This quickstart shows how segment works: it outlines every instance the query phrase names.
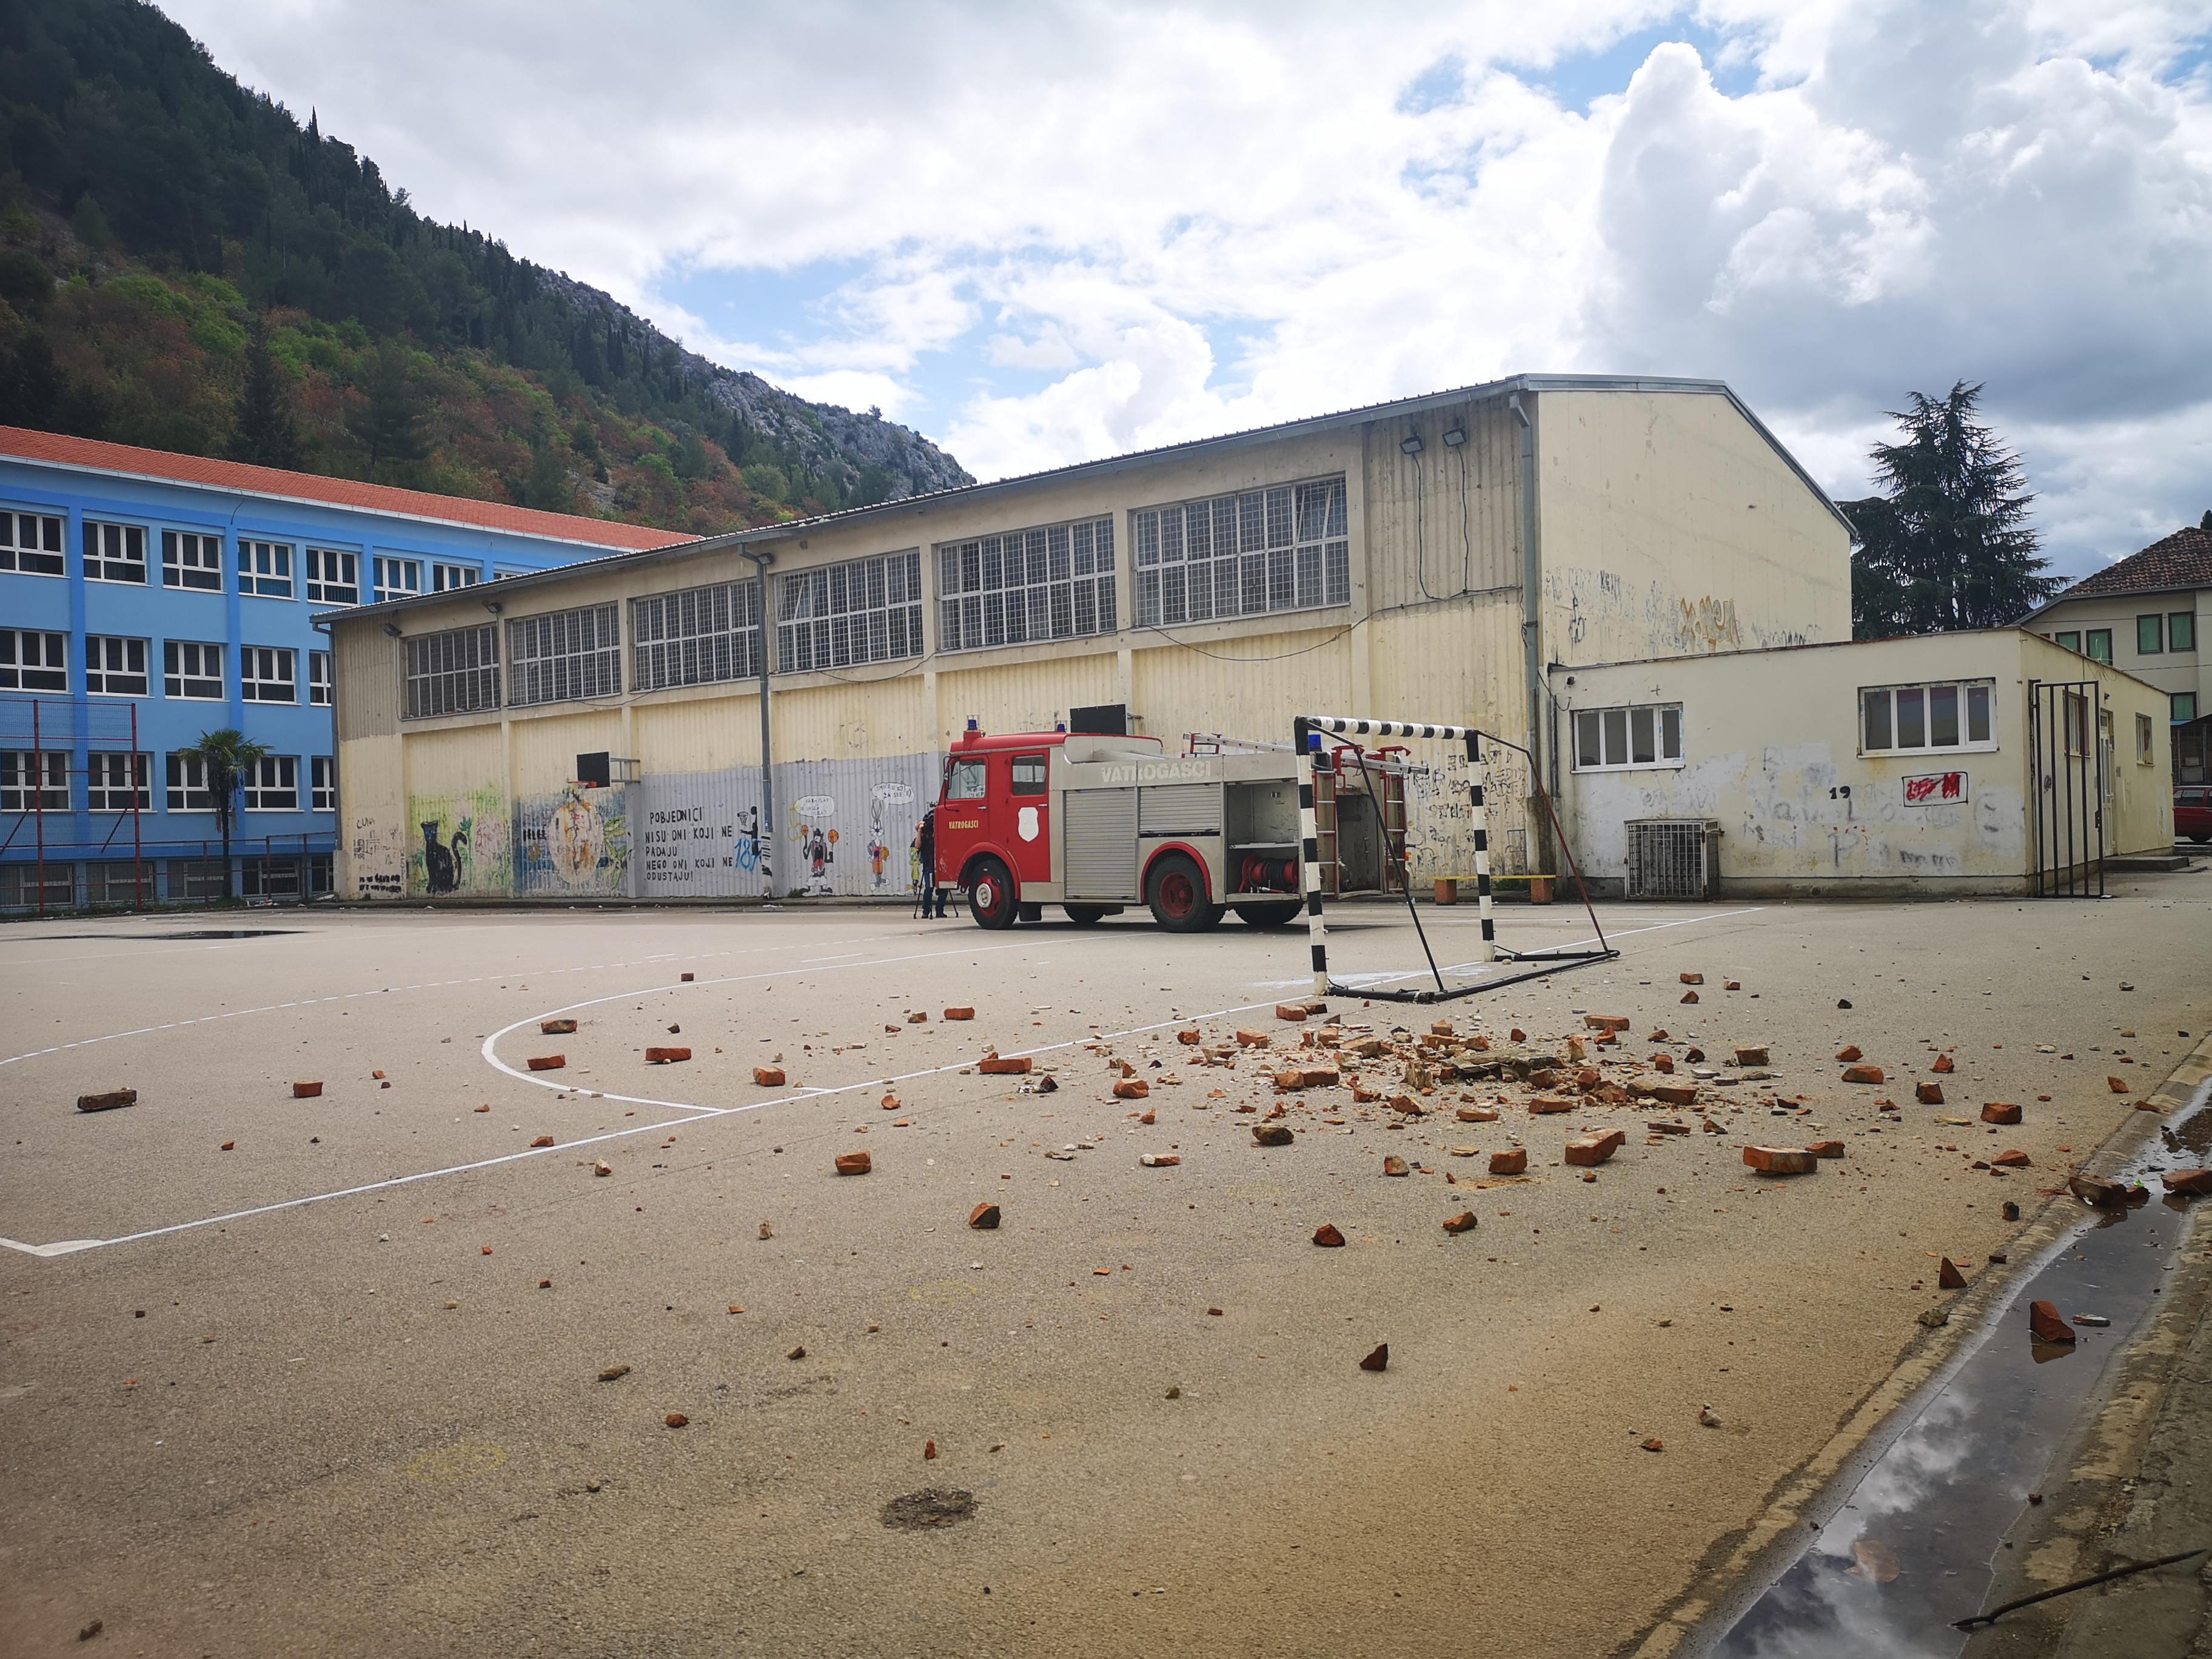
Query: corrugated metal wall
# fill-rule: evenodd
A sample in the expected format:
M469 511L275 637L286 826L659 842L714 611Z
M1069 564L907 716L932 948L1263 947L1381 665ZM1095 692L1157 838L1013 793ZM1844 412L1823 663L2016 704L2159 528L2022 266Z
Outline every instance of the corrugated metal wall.
M954 741L969 717L976 719L987 731L1049 731L1074 708L1122 702L1116 653L1109 647L1044 661L994 665L988 654L944 659L937 677L937 744Z
M1352 671L1352 653L1344 623L1322 629L1243 636L1195 651L1164 644L1136 653L1133 665L1134 711L1143 717L1142 732L1161 738L1171 751L1181 748L1185 732L1208 732L1287 743L1291 720L1297 712L1355 712Z
M1370 429L1365 485L1370 606L1375 612L1519 583L1518 428L1503 400L1466 405ZM1424 441L1420 453L1408 457L1400 448L1402 439L1417 434ZM1468 433L1468 441L1455 447L1443 442L1443 433L1455 427Z

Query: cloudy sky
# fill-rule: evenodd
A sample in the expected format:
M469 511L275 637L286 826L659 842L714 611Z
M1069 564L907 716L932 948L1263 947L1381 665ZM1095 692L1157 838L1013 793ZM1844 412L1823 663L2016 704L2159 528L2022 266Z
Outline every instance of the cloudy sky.
M366 152L433 217L465 221L628 301L706 355L815 397L881 410L937 438L983 478L1524 371L1644 372L1726 378L1839 498L1868 493L1865 452L1908 392L1984 380L1986 408L2027 460L2047 550L2067 573L2084 572L2212 509L2212 0L1518 0L1386 8L1279 0L1206 4L659 1L651 7L520 0L163 0L222 64Z

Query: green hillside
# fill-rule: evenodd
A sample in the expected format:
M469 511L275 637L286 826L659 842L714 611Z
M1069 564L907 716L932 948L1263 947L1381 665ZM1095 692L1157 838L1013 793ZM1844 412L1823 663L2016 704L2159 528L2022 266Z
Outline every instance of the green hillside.
M690 354L605 294L520 258L482 231L423 219L368 159L221 70L181 29L139 0L8 0L0 25L0 422L705 532L923 492L970 481L952 459L911 430L869 415L811 403Z

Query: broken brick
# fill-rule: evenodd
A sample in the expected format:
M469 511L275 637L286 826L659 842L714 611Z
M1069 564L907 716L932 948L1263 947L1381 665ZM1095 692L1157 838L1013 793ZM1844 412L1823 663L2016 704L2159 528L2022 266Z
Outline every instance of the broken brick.
M609 1177L613 1174L613 1167L605 1160L603 1158L595 1160L592 1169L592 1173L595 1177Z
M1939 1055L1932 1064L1930 1068L1933 1073L1939 1074L1949 1074L1955 1070L1954 1059L1948 1054Z
M383 1070L379 1069L372 1071L372 1079L382 1081L386 1079L386 1074Z
M1675 1066L1673 1055L1662 1053L1654 1056L1652 1061L1653 1068L1662 1074L1672 1074L1674 1071Z
M1649 1091L1650 1097L1668 1105L1686 1106L1693 1103L1698 1097L1698 1087L1694 1084L1666 1084L1653 1087Z
M1826 1139L1811 1143L1807 1149L1817 1159L1838 1159L1844 1157L1846 1149L1841 1140Z
M1538 1096L1528 1102L1528 1110L1533 1115L1555 1115L1571 1113L1577 1109L1577 1103L1565 1098Z
M1445 1218L1442 1224L1443 1230L1449 1234L1455 1236L1473 1230L1478 1225L1478 1218L1472 1211Z
M1426 1115L1426 1109L1414 1097L1407 1094L1401 1093L1389 1097L1385 1103L1390 1109L1405 1115L1416 1117Z
M654 1065L686 1062L692 1058L692 1050L687 1047L649 1047L646 1051L646 1063Z
M1275 1016L1279 1020L1291 1022L1303 1022L1308 1018L1307 1010L1302 1004L1297 1005L1285 1004L1277 1006L1274 1011Z
M221 1144L219 1150L228 1152L234 1149L235 1140L227 1140Z
M1649 1437L1641 1443L1641 1449L1650 1453L1659 1453L1664 1450L1663 1442L1660 1437Z
M546 1134L535 1137L529 1145L533 1148L541 1148L550 1147L556 1145L556 1139L551 1135Z
M2045 1300L2035 1300L2030 1304L2030 1326L2033 1339L2043 1342L2071 1345L2076 1341L2075 1332L2058 1314L2054 1303Z
M1817 1167L1817 1161L1810 1150L1747 1146L1743 1149L1742 1160L1746 1165L1759 1173L1782 1176L1814 1173Z
M1680 1003L1686 1005L1696 1005L1701 1003L1699 994L1694 988L1684 992L1680 1000Z
M1835 1058L1838 1062L1848 1063L1857 1061L1863 1058L1863 1051L1856 1045L1848 1045L1838 1052Z
M1950 1290L1960 1290L1966 1288L1967 1281L1960 1269L1949 1257L1941 1258L1938 1278L1939 1289Z
M2129 1201L2129 1189L2120 1182L2083 1175L2076 1175L2069 1179L2069 1189L2081 1201L2099 1208L2124 1208Z
M1621 1131L1615 1129L1570 1140L1565 1147L1565 1162L1570 1166L1591 1167L1604 1164L1625 1142L1625 1136Z
M597 1381L603 1383L617 1381L630 1373L631 1368L628 1364L620 1364L606 1368L598 1374Z
M573 1034L577 1030L577 1021L573 1018L548 1018L540 1022L541 1035L558 1035Z
M1880 1066L1861 1064L1848 1066L1841 1076L1844 1082L1855 1084L1880 1085L1885 1081L1885 1073Z
M994 1054L984 1057L978 1065L978 1072L985 1075L1021 1075L1029 1073L1032 1068L1032 1060L1030 1056L1004 1057Z
M1172 1154L1147 1154L1140 1155L1139 1161L1141 1166L1150 1168L1175 1167L1181 1164L1180 1156Z
M1001 1215L1000 1206L994 1203L980 1202L973 1208L968 1220L968 1225L974 1230L995 1230L1000 1225Z
M1766 1047L1760 1045L1737 1046L1734 1051L1736 1064L1742 1066L1764 1066L1769 1064L1769 1052Z
M1380 1373L1387 1369L1389 1362L1389 1348L1387 1343L1378 1346L1359 1362L1359 1368L1365 1370Z
M1177 1031L1177 1039L1180 1043L1188 1046L1197 1046L1201 1041L1201 1032L1196 1027Z
M929 1017L925 1011L914 1011L906 1015L906 1023L909 1024L927 1024Z
M1342 1248L1346 1243L1346 1239L1340 1231L1334 1224L1324 1223L1314 1233L1312 1241L1315 1245L1323 1248Z
M2124 1080L2117 1077L2108 1076L2106 1080L2109 1091L2116 1094L2126 1094L2130 1092L2130 1085Z
M1149 1095L1149 1083L1143 1079L1124 1079L1116 1081L1113 1086L1112 1092L1115 1097L1123 1099L1141 1099Z
M1238 1029L1236 1033L1236 1040L1240 1047L1267 1047L1272 1045L1272 1037L1268 1033L1244 1029Z
M2199 1196L2212 1193L2212 1169L2191 1168L2166 1170L2161 1176L2163 1186L2168 1193L2192 1196Z
M1936 1105L1946 1103L1941 1085L1934 1082L1920 1082L1916 1085L1916 1100L1919 1104Z
M1585 1016L1586 1029L1600 1031L1624 1031L1630 1028L1631 1021L1625 1016L1590 1014Z
M841 1176L866 1175L871 1172L872 1166L871 1155L864 1151L838 1154L835 1159L835 1172Z
M2022 1120L2022 1108L2015 1103L1990 1102L1984 1104L1979 1116L1983 1122L1996 1125L2017 1125Z
M1523 1174L1527 1170L1528 1156L1525 1149L1515 1148L1492 1152L1489 1163L1489 1173L1494 1176L1509 1176Z
M765 1087L776 1087L784 1086L786 1083L786 1073L781 1067L757 1066L753 1068L752 1076L755 1085Z
M2025 1152L2018 1149L2008 1149L1990 1160L1993 1166L2003 1168L2021 1168L2032 1167L2032 1159Z
M1287 1125L1278 1123L1262 1123L1253 1126L1252 1132L1255 1144L1261 1146L1283 1146L1293 1144L1294 1139L1293 1132Z
M971 1007L949 1007L943 1010L943 1018L947 1020L957 1021L969 1021L975 1018L975 1010Z
M1499 1121L1500 1115L1496 1109L1486 1107L1475 1106L1458 1108L1455 1115L1459 1121L1468 1122L1486 1122Z
M1411 1174L1410 1169L1406 1160L1395 1154L1387 1154L1382 1162L1382 1174L1387 1177L1405 1177Z
M681 1413L670 1413L664 1418L665 1425L668 1429L675 1430L685 1427L689 1422L688 1416Z
M529 1071L538 1072L565 1068L565 1054L554 1054L552 1055L530 1057L526 1063Z
M1704 983L1704 976L1701 972L1682 972L1679 976L1680 982L1686 986L1698 986Z
M1735 991L1741 989L1741 982L1734 980L1729 980L1724 981L1723 988L1728 991Z
M296 1099L315 1098L321 1096L324 1086L322 1081L295 1081L292 1085L292 1097Z

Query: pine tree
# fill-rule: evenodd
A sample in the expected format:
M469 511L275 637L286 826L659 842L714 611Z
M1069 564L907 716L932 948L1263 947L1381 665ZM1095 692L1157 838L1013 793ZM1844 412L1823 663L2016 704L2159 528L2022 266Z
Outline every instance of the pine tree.
M565 463L558 449L548 441L533 447L532 460L522 485L522 505L533 508L560 513L575 512L574 493Z
M231 448L233 459L270 467L296 470L303 464L303 448L295 418L289 379L268 344L264 318L256 317L250 332L246 353L245 376Z
M1888 412L1901 429L1903 442L1877 445L1870 453L1885 494L1844 505L1862 543L1853 556L1854 633L1860 638L2002 626L2013 623L2059 589L2060 580L2043 574L2050 562L2038 556L2038 537L2026 521L2032 501L2019 460L1977 416L1982 386L1959 382L1940 399L1911 392L1908 410Z
M368 451L372 472L380 474L419 460L427 453L427 441L422 433L420 401L409 377L407 352L395 342L387 342L375 353L361 401L347 411L346 427Z

